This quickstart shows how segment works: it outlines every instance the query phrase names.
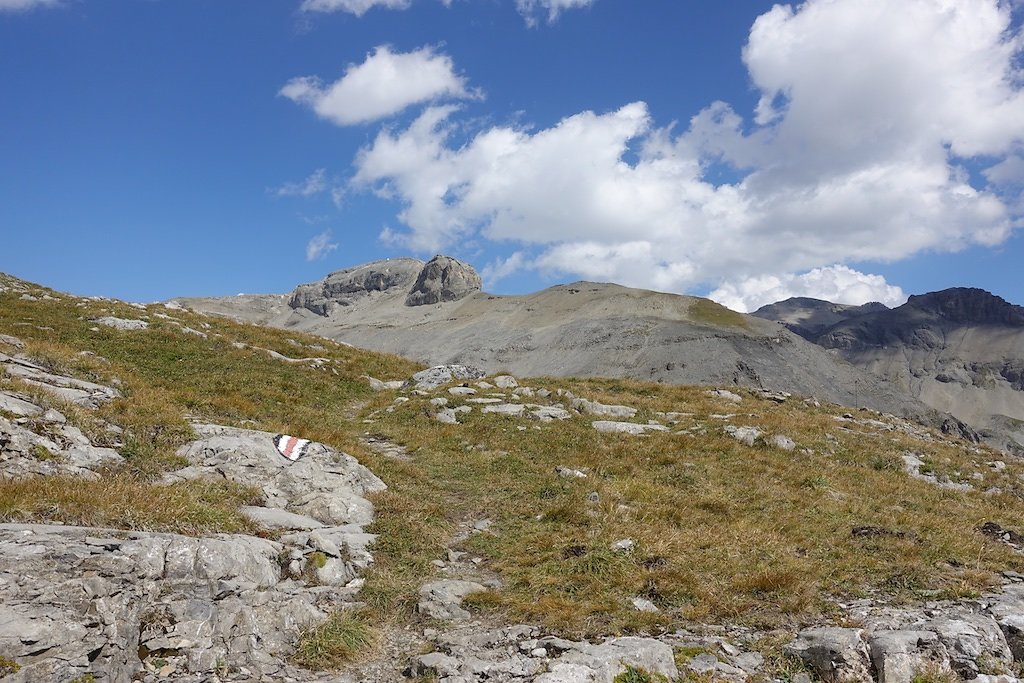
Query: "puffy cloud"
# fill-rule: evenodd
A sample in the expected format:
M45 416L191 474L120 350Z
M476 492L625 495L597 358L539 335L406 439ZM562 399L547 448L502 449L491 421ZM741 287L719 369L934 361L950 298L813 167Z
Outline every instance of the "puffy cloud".
M779 276L761 276L734 283L725 283L710 294L710 298L734 310L745 312L753 311L765 305L793 297L808 297L827 300L836 303L855 305L876 301L892 307L905 303L907 298L901 288L888 284L883 276L862 273L842 265L833 265L828 267L816 268L802 274L787 274Z
M368 55L362 64L349 65L343 77L326 86L316 77L300 77L292 79L280 90L279 94L301 104L311 107L320 117L342 126L369 122L395 115L410 106L443 98L469 98L477 96L467 90L465 79L455 73L452 60L446 55L436 53L430 46L407 53L392 52L389 46L380 46Z
M0 0L0 12L8 11L12 12L27 11L35 8L60 6L60 0Z
M411 0L304 0L300 7L300 11L315 12L331 12L342 11L361 16L369 10L375 7L380 7L390 9L405 9L410 6Z
M526 255L521 251L517 251L507 257L496 259L481 269L481 276L485 288L491 287L497 282L506 277L520 270L526 263Z
M1024 158L1015 155L1008 157L999 163L985 170L984 174L987 179L994 184L1008 186L1019 186L1024 185Z
M567 9L590 6L594 0L516 0L516 7L526 20L528 25L533 26L537 24L536 14L546 12L548 23L554 23L562 11Z
M316 195L328 189L328 182L326 176L326 170L321 168L316 170L304 180L299 182L288 182L279 187L272 190L274 195L280 197L291 196L308 197Z
M755 21L742 56L762 99L749 122L725 103L715 103L696 115L681 135L655 125L642 101L606 113L582 112L541 130L496 125L465 138L454 121L457 107L430 107L406 129L386 129L357 156L353 185L401 202L400 229L388 229L387 238L426 253L479 236L529 248L537 256L494 268L505 275L513 265L672 291L722 283L722 293L750 303L757 287L781 292L814 286L826 294L828 277L857 291L886 292L884 282L854 278L831 263L898 260L926 250L956 250L972 244L998 245L1020 221L1020 207L996 184L1016 168L1012 159L1024 145L1024 78L1018 67L1022 38L1014 32L1009 9L995 0L810 0L797 7L777 6ZM976 154L993 159L988 185L973 184L963 165ZM709 171L724 165L734 168L735 182L713 182Z
M306 261L313 261L321 259L331 252L338 248L338 244L332 241L332 232L328 229L311 238L306 247Z

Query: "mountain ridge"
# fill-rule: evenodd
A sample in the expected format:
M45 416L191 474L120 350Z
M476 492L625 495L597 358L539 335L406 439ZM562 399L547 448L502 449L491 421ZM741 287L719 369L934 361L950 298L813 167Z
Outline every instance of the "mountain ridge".
M428 262L405 258L371 262L333 272L316 282L297 286L290 294L210 298L180 298L171 301L195 310L286 329L301 330L365 348L393 353L428 364L464 363L490 372L508 372L521 376L561 376L634 378L674 384L723 384L782 390L845 405L858 405L919 420L938 427L949 421L931 408L773 322L736 312L704 298L635 289L613 284L581 282L558 285L527 295L499 296L481 291L471 266L440 255ZM409 306L412 280L418 281L417 267L424 271L441 262L453 268L447 279L435 279L436 303ZM972 435L967 427L949 422L946 428ZM459 283L453 296L443 296L450 282ZM361 289L350 284L371 283Z

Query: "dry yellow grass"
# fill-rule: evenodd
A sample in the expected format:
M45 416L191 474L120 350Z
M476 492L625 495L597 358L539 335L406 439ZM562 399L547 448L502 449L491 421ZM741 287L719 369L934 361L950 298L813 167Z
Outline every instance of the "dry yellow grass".
M505 590L481 603L506 612L510 618L542 622L560 631L580 635L667 628L690 620L742 622L766 626L813 619L835 609L835 598L887 594L892 600L971 595L994 584L998 570L1023 568L1022 558L974 529L989 518L1011 528L1024 510L1018 464L998 474L984 464L994 453L887 431L868 436L843 429L874 430L835 420L844 408L811 408L794 399L781 406L747 394L741 407L725 407L698 387L670 387L623 381L545 381L537 385L570 387L577 395L641 407L636 422L654 418L658 409L694 413L680 425L705 424L705 435L653 434L642 438L597 433L585 418L544 425L473 412L457 427L433 421L425 398L416 398L379 417L374 429L414 451L414 463L391 468L391 499L430 500L445 507L446 518L433 524L437 533L458 521L492 517L496 533L474 535L463 548L484 555L507 582ZM901 454L910 449L956 473L981 472L979 487L1001 486L1002 495L951 492L909 477L901 471ZM741 411L731 422L794 438L801 448L791 453L763 445L748 447L723 434L723 423L709 414ZM400 554L384 546L377 578L389 575ZM628 601L634 596L652 600L662 611L656 614L638 613ZM558 464L588 470L588 479L564 479L553 472ZM637 541L633 553L613 553L611 544L625 537ZM895 532L858 536L851 532L864 525ZM400 524L392 518L393 505L381 506L382 524Z
M24 520L43 522L57 521L72 525L134 530L143 530L198 535L213 530L231 533L262 534L262 529L238 513L239 506L257 503L261 493L252 489L224 482L189 481L166 486L158 486L127 474L109 474L95 480L83 480L78 477L37 477L21 479L0 479L0 522Z

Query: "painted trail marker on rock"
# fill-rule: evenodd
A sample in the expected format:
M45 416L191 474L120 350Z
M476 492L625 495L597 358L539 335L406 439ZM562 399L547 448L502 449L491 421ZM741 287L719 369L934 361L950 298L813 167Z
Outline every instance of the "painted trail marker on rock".
M280 454L285 458L293 462L304 456L311 441L309 440L283 434L278 434L273 439L275 446Z

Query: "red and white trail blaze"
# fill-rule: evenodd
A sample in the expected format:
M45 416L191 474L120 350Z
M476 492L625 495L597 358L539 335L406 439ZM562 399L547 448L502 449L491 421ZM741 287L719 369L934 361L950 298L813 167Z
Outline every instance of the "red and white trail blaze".
M274 443L279 453L285 458L293 462L301 458L306 453L307 447L312 441L284 434L279 434L274 437Z

